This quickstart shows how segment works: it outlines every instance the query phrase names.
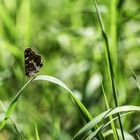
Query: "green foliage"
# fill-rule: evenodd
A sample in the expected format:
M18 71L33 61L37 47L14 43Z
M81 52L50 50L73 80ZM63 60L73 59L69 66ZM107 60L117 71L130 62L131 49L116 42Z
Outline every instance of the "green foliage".
M23 139L32 140L36 139L45 140L70 140L82 130L87 131L79 138L90 139L94 136L98 139L117 139L123 135L125 140L127 135L131 140L140 138L139 129L139 113L127 114L121 113L125 111L124 107L128 107L126 112L139 110L139 102L140 98L139 93L140 86L139 85L140 80L139 75L140 61L140 25L139 0L128 1L124 0L96 0L97 4L96 9L92 0L76 0L78 1L67 0L0 0L0 54L1 58L0 65L0 98L1 102L0 111L0 140L8 140ZM25 76L24 63L24 49L30 47L41 55L43 59L43 66L38 77L29 79ZM102 115L106 109L111 110L108 114L105 120L106 114ZM97 119L102 114L100 121ZM87 130L84 128L90 125ZM98 18L102 16L102 21ZM119 127L118 122L119 122L122 127ZM114 110L118 110L112 113L110 113ZM52 75L51 77L46 75Z

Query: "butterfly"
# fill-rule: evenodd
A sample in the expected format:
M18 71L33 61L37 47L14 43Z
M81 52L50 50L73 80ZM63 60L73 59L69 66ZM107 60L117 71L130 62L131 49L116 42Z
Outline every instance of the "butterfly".
M24 53L25 59L25 72L26 76L29 76L30 77L35 75L35 73L39 72L40 69L43 65L41 57L38 53L37 55L34 51L33 52L31 48L26 48Z

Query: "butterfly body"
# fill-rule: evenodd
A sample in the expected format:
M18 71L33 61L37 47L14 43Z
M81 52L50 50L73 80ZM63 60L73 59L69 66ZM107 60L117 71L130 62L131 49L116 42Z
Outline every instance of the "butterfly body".
M32 50L31 48L26 48L25 51L25 55L24 53L25 57L25 74L30 77L35 75L35 73L39 72L40 68L43 66L41 58L41 56L37 54L33 51Z

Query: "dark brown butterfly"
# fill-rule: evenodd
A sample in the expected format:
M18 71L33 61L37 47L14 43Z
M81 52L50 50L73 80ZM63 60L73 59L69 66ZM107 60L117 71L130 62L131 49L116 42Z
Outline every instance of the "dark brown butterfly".
M31 48L26 48L25 51L25 55L24 53L25 57L25 74L30 77L35 75L35 73L39 72L40 68L43 66L41 58L41 56L37 54L33 51L32 50Z

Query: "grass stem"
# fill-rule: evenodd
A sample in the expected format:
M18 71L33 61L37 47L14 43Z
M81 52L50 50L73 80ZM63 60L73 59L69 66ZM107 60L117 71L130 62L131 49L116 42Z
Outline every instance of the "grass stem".
M96 0L93 0L96 10L96 11L100 25L103 39L104 39L105 44L106 48L106 53L109 70L109 73L111 81L112 91L113 89L113 95L115 106L116 107L118 107L119 106L117 98L117 92L115 84L114 76L113 67L112 65L110 52L109 47L109 43L108 38L103 25L102 19L99 13L97 5ZM119 112L117 115L118 117L120 127L122 136L122 139L125 140L124 135L123 128Z

